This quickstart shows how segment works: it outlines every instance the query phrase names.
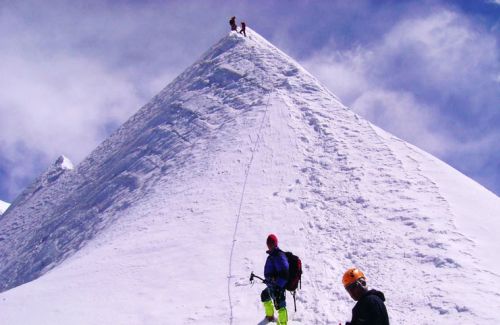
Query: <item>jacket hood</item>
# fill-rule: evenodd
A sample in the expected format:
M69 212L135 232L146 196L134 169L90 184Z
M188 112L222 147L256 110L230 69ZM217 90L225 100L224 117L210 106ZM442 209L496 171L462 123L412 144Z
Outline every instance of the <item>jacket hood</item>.
M383 293L383 292L376 290L372 289L367 292L365 296L374 295L378 296L381 300L385 302L385 297Z

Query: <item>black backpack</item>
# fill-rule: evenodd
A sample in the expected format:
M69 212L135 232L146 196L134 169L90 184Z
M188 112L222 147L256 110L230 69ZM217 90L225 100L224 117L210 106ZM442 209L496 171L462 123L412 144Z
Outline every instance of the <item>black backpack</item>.
M295 255L291 252L285 252L285 255L287 258L289 266L289 274L288 281L285 287L287 291L290 291L294 299L294 306L296 312L296 290L301 287L302 264L302 263L299 257Z

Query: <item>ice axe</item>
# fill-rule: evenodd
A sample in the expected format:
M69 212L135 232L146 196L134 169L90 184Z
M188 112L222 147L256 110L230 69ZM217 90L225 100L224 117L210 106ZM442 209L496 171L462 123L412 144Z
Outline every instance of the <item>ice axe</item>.
M253 283L254 279L255 278L256 278L260 280L264 283L266 283L266 280L259 276L254 274L252 271L250 277L250 282Z

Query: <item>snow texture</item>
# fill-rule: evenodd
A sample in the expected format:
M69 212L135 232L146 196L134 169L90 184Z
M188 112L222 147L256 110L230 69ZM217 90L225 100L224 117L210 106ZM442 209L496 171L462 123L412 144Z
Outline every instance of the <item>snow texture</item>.
M0 220L0 324L258 324L264 315L260 300L261 284L249 284L250 271L262 274L265 257L265 239L270 232L278 235L282 249L291 250L302 258L304 269L302 288L297 297L297 313L289 306L289 324L335 324L348 320L353 303L341 285L342 273L354 265L366 272L369 286L383 291L392 324L497 324L500 320L500 263L497 259L500 206L498 197L438 159L380 129L343 106L335 96L293 60L249 28L246 38L233 32L221 40L147 104L73 170L63 157L20 195Z

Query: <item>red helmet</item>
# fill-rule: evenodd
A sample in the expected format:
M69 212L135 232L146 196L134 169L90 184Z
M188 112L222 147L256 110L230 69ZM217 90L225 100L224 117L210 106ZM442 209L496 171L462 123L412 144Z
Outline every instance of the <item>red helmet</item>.
M266 243L268 246L272 246L277 247L278 245L278 240L276 235L272 234L270 234L267 238Z

